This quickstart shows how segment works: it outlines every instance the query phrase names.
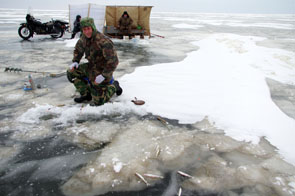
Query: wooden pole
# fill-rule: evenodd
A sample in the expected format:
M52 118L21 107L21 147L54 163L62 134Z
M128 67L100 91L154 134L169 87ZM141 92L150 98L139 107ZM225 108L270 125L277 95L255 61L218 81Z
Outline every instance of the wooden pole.
M88 7L88 13L87 17L89 17L90 13L90 9L91 5L89 2Z
M117 14L117 6L115 6L115 12L114 19L115 21L114 24L116 28L118 26L117 21L117 16L116 18Z
M138 19L137 24L141 26L143 26L139 23L140 21L140 6L138 6Z
M69 21L70 29L72 32L72 27L71 16L70 11L71 11L70 7L70 3L68 7L69 7Z

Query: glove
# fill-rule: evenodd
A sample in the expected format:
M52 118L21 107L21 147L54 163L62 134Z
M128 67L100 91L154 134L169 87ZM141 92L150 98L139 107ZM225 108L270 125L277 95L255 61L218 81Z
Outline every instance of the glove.
M105 77L100 74L101 75L98 75L95 79L95 83L99 84L105 80Z
M72 83L74 83L75 76L74 78L71 73L68 71L67 72L67 79Z
M75 69L73 68L78 68L79 66L80 65L76 62L72 63L70 66L70 70Z

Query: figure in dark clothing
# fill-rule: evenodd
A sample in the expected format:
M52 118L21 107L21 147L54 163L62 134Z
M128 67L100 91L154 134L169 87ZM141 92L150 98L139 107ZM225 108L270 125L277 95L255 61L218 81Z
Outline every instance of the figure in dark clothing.
M120 19L119 20L119 24L118 26L120 30L122 33L126 31L126 30L128 31L128 35L132 34L131 33L131 28L133 21L127 12L128 11L124 11L124 12Z
M37 26L45 26L45 24L44 24L38 20L33 17L32 15L28 14L27 13L26 18L27 22L30 23L31 23Z
M80 32L81 31L80 24L81 17L82 16L78 15L77 14L76 19L74 22L74 29L73 30L71 39L73 39L75 37L76 33Z

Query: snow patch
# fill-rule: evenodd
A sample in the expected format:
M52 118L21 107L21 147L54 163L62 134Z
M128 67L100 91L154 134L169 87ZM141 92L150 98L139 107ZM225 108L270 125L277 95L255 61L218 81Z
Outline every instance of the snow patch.
M81 118L86 118L90 116L97 118L106 115L114 115L118 114L121 115L125 115L129 113L134 113L139 115L143 115L147 114L145 110L145 106L140 107L133 104L130 100L123 102L117 102L104 104L103 106L97 107L92 107L89 105L84 106L82 105L70 105L62 107L55 106L47 104L43 105L36 104L36 106L30 109L17 118L17 121L24 123L33 124L39 124L43 116L53 115L53 122L65 125L73 122Z
M79 38L73 38L75 39L65 40L63 41L66 43L66 47L71 47L69 48L75 47L76 43L78 42Z
M146 101L145 107L147 111L157 115L164 116L171 119L178 119L180 123L194 123L202 120L205 116L219 128L225 130L226 134L236 139L250 141L258 144L260 137L264 136L274 145L280 149L280 153L284 155L287 160L295 164L295 155L290 147L293 145L293 139L295 136L295 121L282 112L272 101L265 77L269 77L276 80L286 83L295 84L295 54L281 49L274 49L257 46L256 42L265 39L257 37L240 36L232 34L216 34L195 43L193 43L201 48L197 51L192 52L181 62L160 64L156 65L137 68L134 73L121 77L120 82L124 90L124 94L118 100L125 102L136 96Z

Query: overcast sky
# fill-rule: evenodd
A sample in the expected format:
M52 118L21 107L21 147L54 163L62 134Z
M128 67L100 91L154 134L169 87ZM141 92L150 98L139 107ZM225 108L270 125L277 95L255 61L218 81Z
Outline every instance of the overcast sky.
M186 12L190 12L229 13L283 13L295 14L295 0L49 0L45 1L41 0L0 0L0 8L19 8L26 9L30 7L34 9L68 9L68 4L78 4L91 3L111 5L150 5L155 6L153 10L156 11L169 11Z

